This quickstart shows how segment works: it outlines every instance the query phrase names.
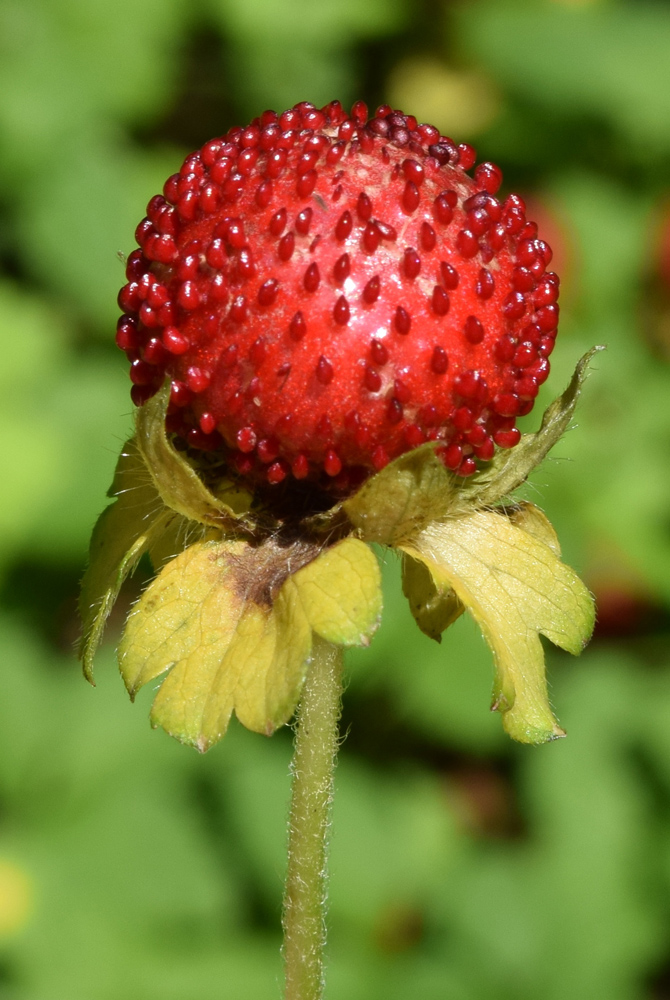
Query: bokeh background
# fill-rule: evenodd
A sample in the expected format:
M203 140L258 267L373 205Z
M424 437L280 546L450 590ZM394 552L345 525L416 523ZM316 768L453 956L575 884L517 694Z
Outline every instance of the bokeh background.
M561 334L540 405L562 389L577 358L594 342L609 345L596 361L572 430L525 489L557 525L566 555L597 594L600 618L595 640L579 660L548 650L552 700L569 739L536 749L511 745L489 708L490 656L470 622L459 620L439 646L420 636L402 604L396 560L385 555L386 620L370 649L350 656L334 820L328 1000L568 1000L652 1000L670 995L670 5L650 0L135 0L0 0L0 954L1 1000L180 1000L193 997L262 1000L280 995L279 930L291 731L265 739L233 725L224 742L203 758L148 727L147 697L130 706L113 661L124 609L114 616L98 665L98 688L84 684L72 651L77 632L75 601L90 532L132 419L125 359L113 346L116 294L144 205L191 148L270 107L280 110L300 99L388 102L433 123L504 167L507 189L522 192L552 246L563 281ZM123 594L126 611L144 583L141 570Z

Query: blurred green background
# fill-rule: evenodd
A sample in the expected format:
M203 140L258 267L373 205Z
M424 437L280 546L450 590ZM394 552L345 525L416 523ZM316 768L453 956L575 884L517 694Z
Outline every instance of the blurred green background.
M203 758L148 727L146 697L131 708L113 663L123 613L115 614L98 666L98 689L87 687L71 652L78 628L74 606L90 533L131 420L126 361L113 346L116 292L124 277L117 251L129 252L146 203L189 150L269 107L280 110L298 100L389 102L474 145L505 170L506 188L526 196L563 278L562 330L541 404L562 389L577 358L593 343L606 343L580 405L576 424L525 491L557 525L566 556L597 594L601 618L595 639L580 661L548 650L552 700L569 739L536 749L512 745L489 710L491 657L468 621L457 622L440 647L419 635L402 603L395 558L386 556L387 605L384 625L369 650L351 655L334 819L328 1000L577 1000L670 998L670 74L670 5L638 0L463 0L0 0L0 597L0 997L4 1000L179 1000L192 997L252 1000L280 996L279 926L291 732L265 739L234 726L222 744ZM143 586L140 572L124 593L125 610Z

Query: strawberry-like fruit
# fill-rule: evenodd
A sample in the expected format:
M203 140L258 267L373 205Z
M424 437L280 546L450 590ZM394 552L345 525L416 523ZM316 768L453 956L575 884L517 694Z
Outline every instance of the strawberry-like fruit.
M166 426L193 448L222 452L229 466L249 482L276 484L294 478L343 495L390 460L428 440L438 440L445 465L464 477L520 438L514 420L529 412L548 370L558 322L558 277L546 269L552 255L517 195L497 200L502 174L491 162L475 166L475 150L440 135L433 127L383 105L370 120L365 105L357 102L349 116L335 101L321 110L305 102L279 115L270 111L193 152L152 201L136 233L140 248L129 256L116 339L131 361L132 400L141 406L169 376L173 386Z

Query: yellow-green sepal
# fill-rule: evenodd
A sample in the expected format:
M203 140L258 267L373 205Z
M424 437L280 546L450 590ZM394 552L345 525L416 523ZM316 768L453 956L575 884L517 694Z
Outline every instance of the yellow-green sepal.
M578 362L570 382L565 391L550 404L544 412L540 428L537 432L522 435L521 440L512 449L499 451L485 468L464 483L459 493L460 504L481 507L495 504L509 495L524 483L530 474L543 460L569 427L589 371L589 366L595 355L605 347L597 346L588 351Z
M300 543L283 547L271 539L257 547L243 540L207 539L196 542L163 567L130 614L119 650L119 663L123 678L132 699L142 686L166 674L152 704L151 721L178 739L205 752L225 734L233 710L245 727L268 735L291 718L299 697L311 652L313 632L339 645L366 644L379 623L381 608L381 581L377 560L369 548L356 539L346 539L325 550Z
M228 481L223 482L215 495L198 473L182 454L174 448L165 431L165 417L170 395L170 384L168 381L163 388L142 406L138 408L136 416L137 444L155 488L165 505L189 520L217 527L224 531L237 534L253 531L254 523L248 515L252 500L251 495Z
M593 348L579 361L569 386L547 409L537 433L523 435L520 442L512 449L499 451L491 462L467 480L447 470L436 452L445 443L438 441L425 444L401 456L372 477L351 497L320 518L319 526L324 532L338 527L344 517L364 541L399 547L435 520L465 515L475 509L497 504L521 485L559 439L570 423L593 356L600 348Z
M102 512L93 531L90 545L88 566L83 578L79 600L79 609L83 624L79 652L86 678L93 682L93 659L103 633L105 625L124 581L134 568L142 555L169 526L176 514L165 507L148 473L134 440L130 440L123 447L108 495L115 497L115 501Z
M297 591L311 628L326 641L343 646L368 645L381 620L382 604L381 574L376 556L365 543L350 537L324 550L306 566L294 573L291 579Z
M268 735L291 717L298 699L311 646L311 629L291 581L285 577L276 591L272 583L281 569L270 562L276 553L263 554L243 540L197 541L165 566L148 588L130 615L119 650L120 670L131 697L145 684L167 673L152 705L151 720L173 736L205 752L225 734L233 710L246 727Z
M351 524L366 541L392 546L398 545L447 511L456 497L456 483L435 452L438 443L431 442L401 456L371 478L349 499L343 502L342 509Z
M560 561L556 537L545 517L531 504L515 506L508 517L503 510L479 510L465 516L433 523L401 549L428 568L438 593L447 594L452 590L480 627L492 651L496 668L493 708L502 713L504 727L511 737L526 743L541 743L565 735L554 717L548 700L543 651L539 636L543 634L557 646L578 655L590 637L594 622L594 603L590 594L573 570Z

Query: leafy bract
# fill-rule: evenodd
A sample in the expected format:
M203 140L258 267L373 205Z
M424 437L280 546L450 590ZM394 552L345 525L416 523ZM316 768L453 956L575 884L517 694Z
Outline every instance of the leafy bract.
M525 482L528 476L543 460L567 429L573 416L585 380L588 374L588 367L595 354L604 348L595 346L581 358L576 367L570 383L564 392L548 406L544 414L540 428L537 432L523 435L518 444L512 449L499 451L487 468L465 484L459 492L459 500L469 505L484 506L494 504L510 494Z
M243 494L229 492L236 505L235 509L211 492L194 469L169 441L165 429L165 415L170 395L170 384L166 383L163 389L138 409L136 419L138 447L145 461L156 489L166 505L178 513L194 521L216 526L224 530L240 532L249 526L244 516L251 502L249 495L245 506Z
M82 582L79 604L83 625L83 632L79 650L86 678L92 682L92 662L106 623L123 582L153 541L166 530L176 515L165 507L153 484L135 443L131 440L125 444L118 461L109 495L116 497L115 501L103 511L95 526L90 543L89 563Z
M204 752L224 735L233 710L245 727L268 735L291 717L299 696L311 650L313 631L333 642L345 645L366 644L378 623L381 606L380 570L372 552L357 539L347 539L322 552L303 543L282 547L272 540L254 547L243 540L199 540L165 565L130 615L119 653L121 671L131 697L145 684L167 673L153 703L151 719L172 735Z
M312 629L325 640L343 646L368 645L372 634L379 625L382 607L381 575L376 557L366 544L354 538L347 538L324 551L305 567L297 571L291 579L297 591Z
M137 435L124 446L109 493L117 499L100 515L90 542L89 565L82 583L80 606L83 628L80 652L86 678L92 680L92 662L106 622L123 582L144 552L149 551L155 568L183 549L209 527L219 534L224 531L240 535L251 531L251 521L246 517L250 504L250 495L227 480L219 482L220 496L215 496L202 481L196 472L168 441L165 430L165 412L169 396L169 384L137 411Z
M593 348L579 361L570 384L562 395L552 402L545 412L540 429L536 433L523 435L520 442L512 449L499 451L489 464L467 481L448 471L436 453L439 442L429 442L401 456L367 481L355 495L345 501L329 515L334 524L343 512L349 522L366 541L389 545L401 545L436 519L465 515L474 509L496 504L517 489L557 442L570 423L593 355L602 348Z
M165 566L147 590L130 616L119 651L121 673L132 697L143 685L170 670L154 701L151 720L177 738L204 751L224 735L233 709L247 727L268 734L289 719L297 700L311 646L311 628L290 580L271 601L253 585L259 569L254 549L243 541L209 541L196 542Z
M564 735L554 718L548 701L540 633L572 654L578 654L589 639L595 618L592 597L574 572L559 560L544 518L524 504L523 514L511 519L501 512L483 509L469 515L432 524L407 545L400 546L409 556L426 564L438 593L448 596L452 590L479 625L493 653L496 667L493 707L502 712L505 729L517 741L537 744Z

